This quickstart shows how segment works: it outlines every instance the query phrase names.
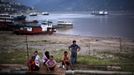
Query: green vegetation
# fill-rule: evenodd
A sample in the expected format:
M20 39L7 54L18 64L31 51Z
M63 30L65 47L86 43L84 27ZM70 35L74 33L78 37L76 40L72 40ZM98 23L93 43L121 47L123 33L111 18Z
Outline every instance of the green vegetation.
M106 59L108 60L104 59L103 61L103 59L99 59L95 57L91 56L87 56L89 55L85 56L78 56L78 63L81 64L85 64L89 65L87 64L94 65L107 65L114 64L118 63L118 60L114 60L108 59L110 60Z
M5 52L1 52L0 55L1 55L0 58L0 64L14 64L15 63L20 64L24 64L26 60L27 56L26 57L26 52L24 51L17 51L13 52L9 52L11 53Z
M99 59L95 57L87 55L88 56L80 56L79 54L78 59L78 64L92 65L108 65L115 64L119 63L119 60L112 60L108 59L110 60L105 60ZM54 56L56 57L55 58L57 62L60 62L63 55L62 54L58 54Z
M26 64L27 58L27 52L24 48L24 50L12 50L12 52L4 52L6 51L0 52L0 64ZM29 48L29 58L35 50L36 49ZM38 51L40 56L42 56L42 54L40 50Z
M133 68L134 64L132 62L131 64L132 60L130 63L129 59L121 60L120 58L112 59L100 59L94 56L88 56L90 55L83 56L79 55L78 58L78 64L83 65L92 65L96 66L101 65L117 65L117 64L121 66L123 72L124 71L134 71L134 66ZM15 50L11 52L5 52L5 51L0 53L0 64L26 64L27 58L27 54L26 50ZM63 56L64 49L60 49L62 50L57 51L53 54L57 62L61 62L62 54ZM29 55L31 55L35 50L36 49L29 48ZM42 57L42 51L40 50L38 50L40 56ZM126 60L128 61L125 61Z

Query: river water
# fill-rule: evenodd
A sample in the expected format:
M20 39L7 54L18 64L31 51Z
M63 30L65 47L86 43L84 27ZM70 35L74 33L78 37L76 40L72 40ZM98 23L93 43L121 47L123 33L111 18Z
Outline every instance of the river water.
M48 20L52 21L56 26L57 22L57 21L62 20L69 21L73 23L73 28L71 29L59 29L58 28L57 33L66 34L76 35L87 36L98 36L111 37L115 36L113 37L122 37L129 38L133 39L134 37L134 13L132 12L122 12L118 11L114 12L109 12L109 15L103 16L99 16L91 15L89 11L88 13L87 11L85 12L50 12L50 14L48 15L41 15L41 14L37 16L27 16L27 20L37 20L41 21L44 20Z

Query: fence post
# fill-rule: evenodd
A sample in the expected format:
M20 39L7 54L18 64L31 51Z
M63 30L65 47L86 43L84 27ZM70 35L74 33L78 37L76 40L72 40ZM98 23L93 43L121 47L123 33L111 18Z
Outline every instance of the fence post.
M90 47L91 49L91 43L90 42L92 41L89 41L89 56L90 54L90 49L91 51Z
M122 52L122 40L123 39L119 38L120 44L120 52Z
M28 38L26 34L26 45L27 55L27 59L29 59L29 55L28 44Z

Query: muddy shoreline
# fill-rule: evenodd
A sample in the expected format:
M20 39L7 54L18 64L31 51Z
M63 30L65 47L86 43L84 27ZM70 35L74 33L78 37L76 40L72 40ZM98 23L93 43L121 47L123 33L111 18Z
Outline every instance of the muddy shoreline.
M114 37L98 37L86 36L72 35L68 35L60 34L54 33L56 34L48 35L42 35L44 34L36 35L27 35L27 39L28 47L31 48L39 49L43 51L44 47L47 50L51 51L54 52L52 51L63 50L68 50L68 46L71 45L73 40L76 40L78 45L80 45L81 49L81 52L80 50L79 54L84 55L93 54L93 52L109 51L117 53L115 52L130 52L134 50L134 41L130 39L126 39L122 38L122 39ZM25 48L26 48L26 35L17 35L10 32L0 32L1 33L0 38L0 43L1 41L0 46L2 52L2 49L8 50L10 47L10 49L15 48L20 48L18 49Z

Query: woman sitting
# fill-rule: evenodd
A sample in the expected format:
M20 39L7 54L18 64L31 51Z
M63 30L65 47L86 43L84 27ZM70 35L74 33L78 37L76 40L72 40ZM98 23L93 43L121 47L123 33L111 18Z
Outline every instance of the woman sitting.
M49 51L45 51L43 58L43 64L46 65L46 63L49 59L50 58Z
M57 65L56 61L55 61L53 56L51 54L50 58L46 63L48 70L49 71L54 71L56 67L56 63Z

